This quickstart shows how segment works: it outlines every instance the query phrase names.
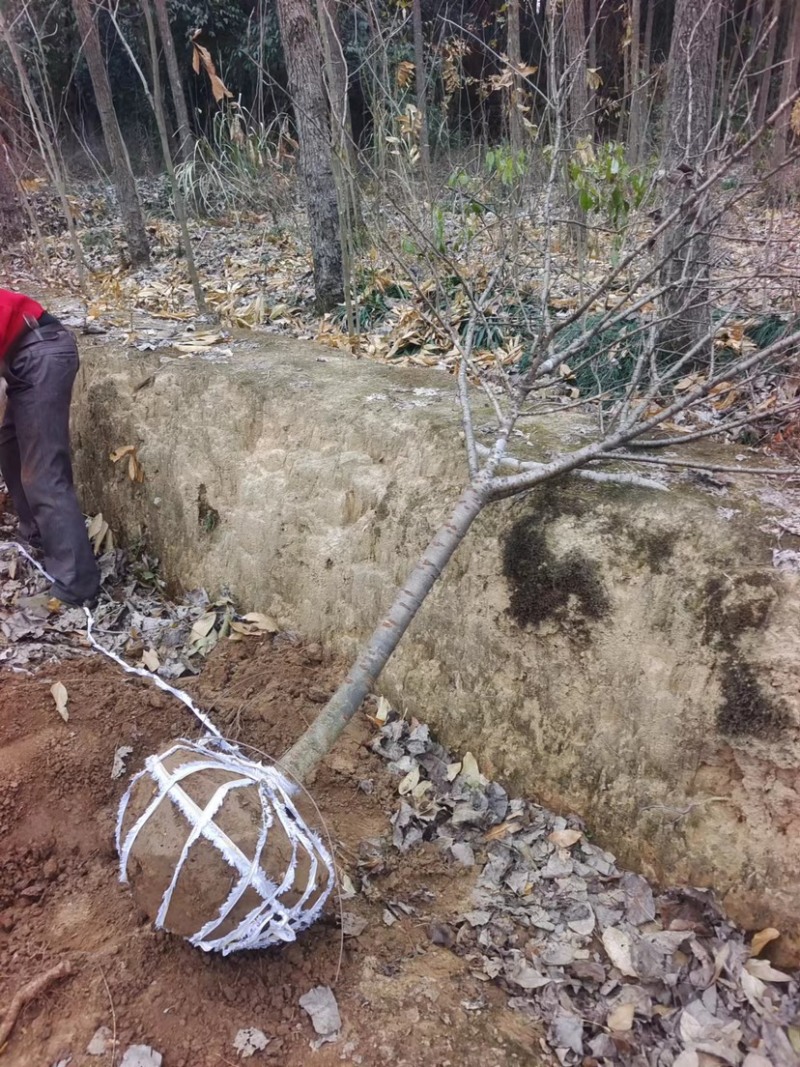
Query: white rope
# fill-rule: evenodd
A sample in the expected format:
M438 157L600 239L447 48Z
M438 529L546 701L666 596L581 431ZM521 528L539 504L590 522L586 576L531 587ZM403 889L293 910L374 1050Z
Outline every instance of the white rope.
M188 939L195 947L225 955L238 950L264 948L294 940L297 934L316 920L333 888L335 878L333 860L319 837L305 824L291 798L296 789L277 769L249 759L227 740L185 692L174 687L146 668L134 667L99 642L92 631L97 622L91 610L84 605L87 638L91 646L130 675L142 676L183 703L201 724L208 735L197 742L183 739L161 754L146 757L144 769L134 777L119 804L115 841L120 859L120 881L127 883L130 855L139 835L163 800L175 805L187 822L187 835L169 885L164 891L154 925L163 929L181 873L192 848L203 839L211 844L238 876L217 914ZM228 798L241 788L255 789L261 803L262 823L253 856L248 858L214 820ZM270 880L261 863L271 829L278 824L292 846L291 858L279 884ZM183 782L201 771L230 773L202 809L183 788ZM122 828L136 784L148 775L154 781L154 796L123 837ZM230 932L213 936L234 910L248 889L253 889L261 900ZM281 899L292 887L301 854L309 866L304 892L293 906L282 905ZM15 542L0 542L0 555L13 550L23 557L49 582L54 580L23 546ZM168 770L165 760L185 754L190 758ZM306 906L315 893L313 905Z

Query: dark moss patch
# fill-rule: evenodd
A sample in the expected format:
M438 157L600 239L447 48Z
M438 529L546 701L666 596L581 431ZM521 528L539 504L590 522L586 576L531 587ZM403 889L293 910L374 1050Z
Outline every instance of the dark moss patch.
M510 613L520 625L536 625L552 617L563 618L572 601L585 619L598 620L608 611L610 605L598 565L576 549L558 558L548 545L544 528L545 520L538 508L535 514L525 516L516 522L508 534L504 547L503 562L504 574L511 588Z
M707 580L702 590L702 615L705 643L719 648L731 653L735 639L747 630L757 629L763 626L774 598L772 577L764 573L756 573L732 580L726 577L712 577Z
M742 660L729 660L723 669L722 678L722 702L717 712L716 723L719 730L726 734L736 736L754 736L766 739L774 739L789 724L789 716L785 706L764 691L751 667Z
M219 512L208 503L206 486L201 483L198 489L198 523L202 531L207 534L211 533L218 527L220 520Z
M640 529L627 531L632 543L632 557L636 562L640 562L656 574L660 574L673 556L679 536L678 531L670 530L653 531Z

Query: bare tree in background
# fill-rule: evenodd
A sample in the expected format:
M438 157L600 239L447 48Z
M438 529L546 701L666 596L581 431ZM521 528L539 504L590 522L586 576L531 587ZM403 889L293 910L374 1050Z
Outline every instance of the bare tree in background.
M779 103L787 100L796 88L800 61L800 3L795 2L790 13L788 31L782 63L779 98ZM788 190L787 173L782 168L786 158L790 128L790 114L786 109L776 124L771 163L775 174L773 191L783 196Z
M421 169L426 182L430 184L430 155L428 109L427 100L427 81L422 13L422 0L412 0L412 12L415 70L415 80L417 107L419 115L419 144Z
M10 162L9 151L4 140L0 134L0 245L16 241L22 236L24 228L23 210L18 197L16 181Z
M663 214L669 216L678 212L679 222L663 232L660 240L661 278L664 288L662 300L664 314L660 332L660 346L666 352L679 354L695 347L708 335L710 322L709 283L709 263L710 247L707 228L708 197L697 197L696 191L703 183L712 126L712 102L721 6L719 0L677 0L668 64L668 90L662 156Z
M136 265L149 263L149 245L144 218L128 153L120 128L112 97L107 65L103 55L100 37L91 0L71 0L81 37L82 45L93 86L121 216L131 262Z
M186 102L186 97L178 63L174 40L170 23L166 0L154 0L154 10L164 53L177 125L175 133L176 155L178 162L186 162L191 158L194 139Z
M332 156L331 127L324 77L324 55L317 23L308 0L277 0L277 8L299 141L299 160L309 221L317 308L326 312L344 299L344 273L338 196Z

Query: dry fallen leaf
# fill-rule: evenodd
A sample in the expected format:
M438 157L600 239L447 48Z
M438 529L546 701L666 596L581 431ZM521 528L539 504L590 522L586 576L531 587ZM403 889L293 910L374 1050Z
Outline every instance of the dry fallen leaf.
M126 446L121 446L110 453L110 460L114 463L116 463L123 458L134 453L136 450L137 445L124 445Z
M780 983L791 981L791 976L772 967L768 960L762 959L749 959L745 965L747 972L763 981L768 981Z
M50 691L55 702L56 710L66 723L69 719L69 715L67 707L68 701L68 693L66 688L61 682L57 681L51 686Z
M142 665L148 670L152 672L158 671L160 664L159 658L154 649L146 649L142 655Z
M194 622L190 635L192 640L201 640L209 635L216 623L216 612L212 611L206 613Z
M577 843L583 835L581 831L573 829L565 829L563 830L557 830L548 835L548 839L554 844L559 847L568 848Z
M625 1003L617 1006L610 1012L607 1018L607 1024L610 1030L615 1031L628 1031L632 1030L635 1008L633 1003Z
M751 953L754 957L759 956L765 946L772 941L780 937L780 931L771 927L762 930L754 934L751 943Z
M632 948L630 936L624 931L616 927L609 927L602 933L602 941L611 962L623 975L630 977L637 977L632 960Z
M275 620L271 617L261 613L255 612L251 612L241 617L245 622L253 625L260 631L273 634L278 633L280 628Z

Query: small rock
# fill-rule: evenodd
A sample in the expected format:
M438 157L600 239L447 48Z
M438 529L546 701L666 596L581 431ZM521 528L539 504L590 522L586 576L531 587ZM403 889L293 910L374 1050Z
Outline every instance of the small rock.
M428 927L427 931L430 941L434 944L447 948L451 948L455 942L455 933L447 923L433 922Z
M101 1026L94 1034L86 1048L86 1053L91 1056L102 1056L112 1049L113 1045L113 1035L111 1030L106 1026Z
M261 1051L267 1047L269 1040L263 1032L256 1028L245 1028L239 1030L234 1039L233 1046L241 1058L249 1058L254 1055L257 1051Z
M143 1045L133 1045L126 1050L119 1067L161 1067L163 1060L162 1055L151 1047Z

